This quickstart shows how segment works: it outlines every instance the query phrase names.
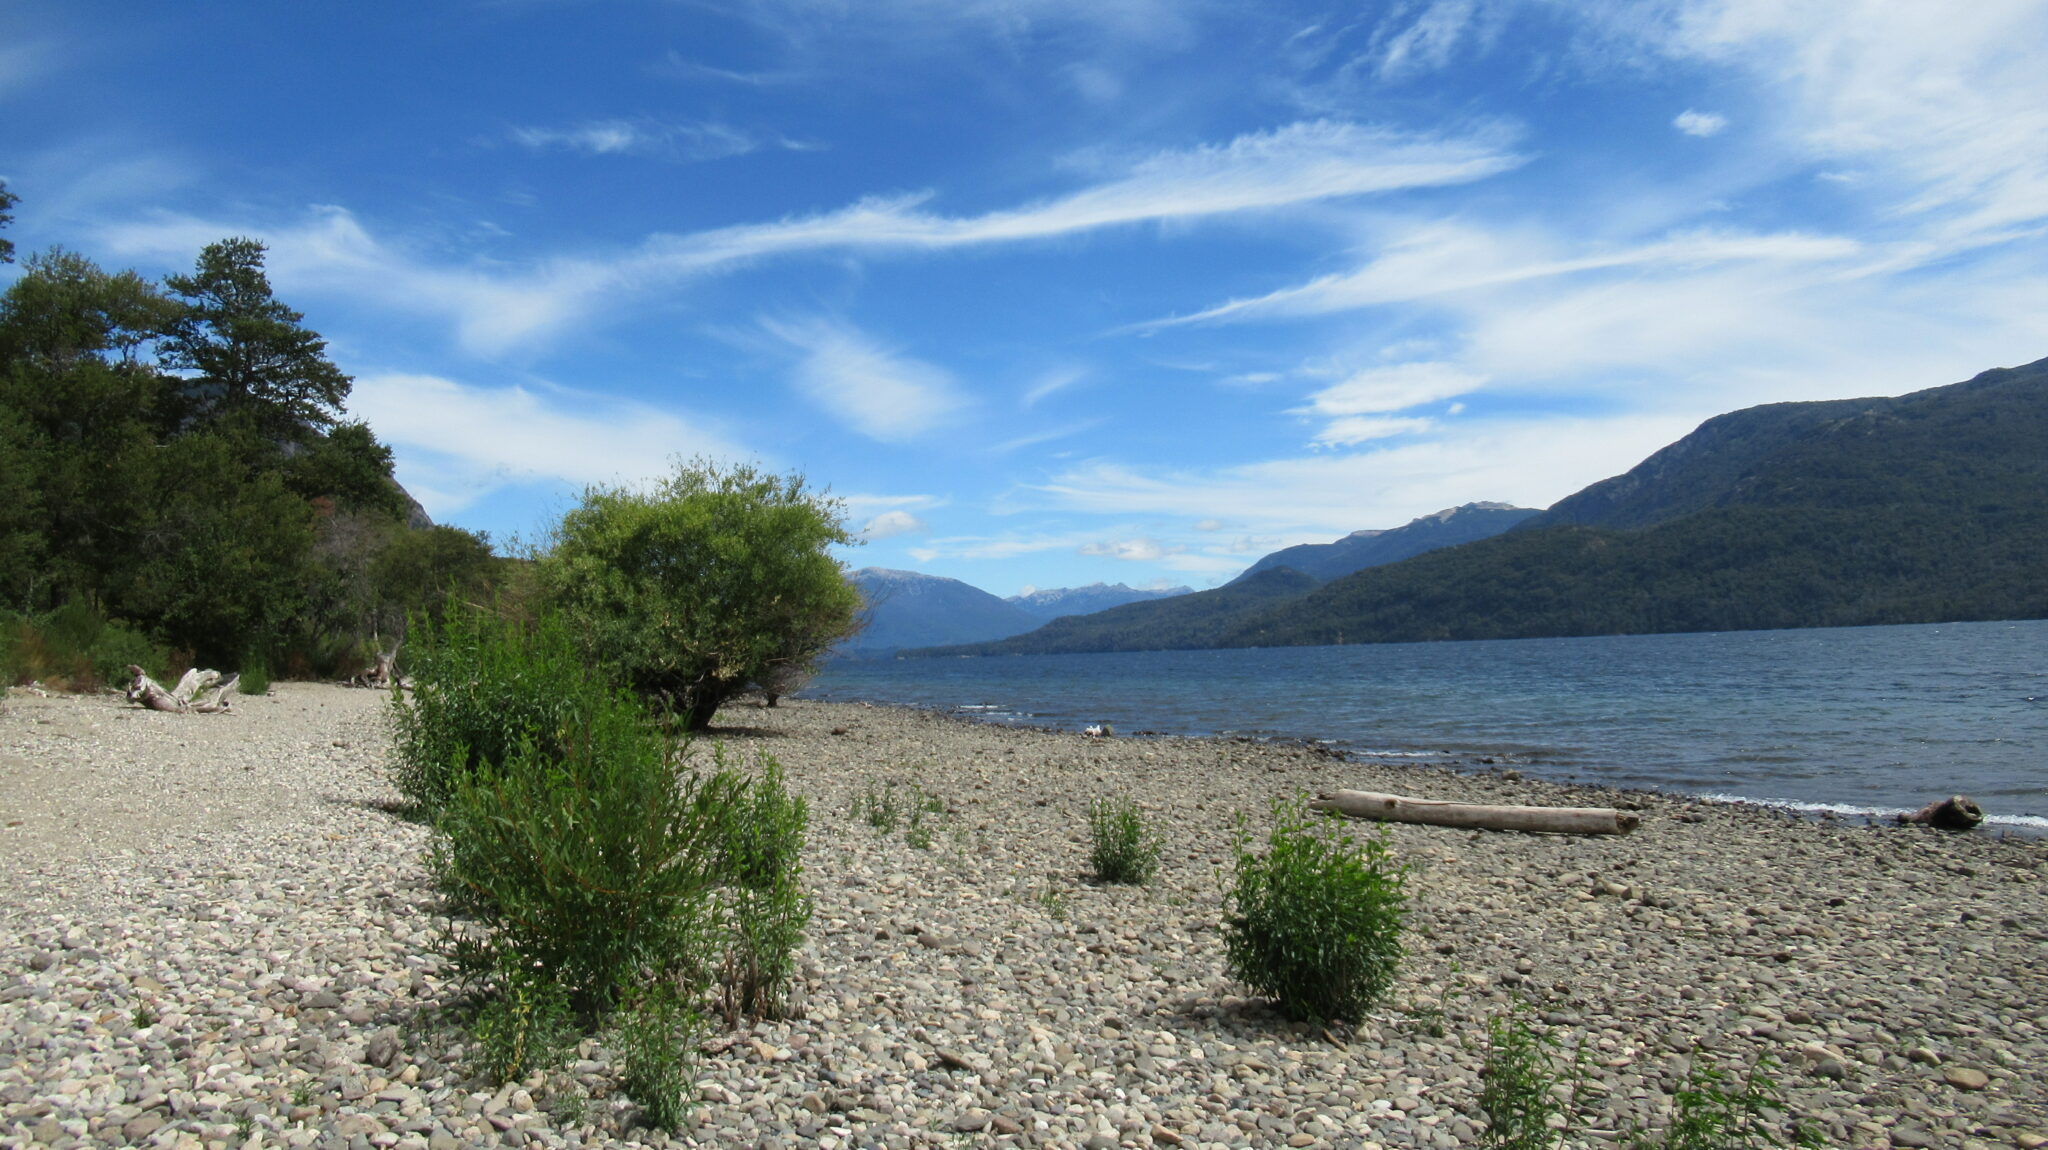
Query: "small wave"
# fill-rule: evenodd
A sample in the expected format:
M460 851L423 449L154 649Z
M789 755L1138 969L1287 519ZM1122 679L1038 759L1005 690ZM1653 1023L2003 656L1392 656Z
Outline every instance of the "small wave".
M1878 807L1853 804L1755 798L1750 796L1710 792L1701 794L1701 798L1712 801L1766 806L1815 815L1830 814L1839 816L1893 819L1916 808ZM2025 814L1985 814L1984 825L2015 827L2048 832L2048 817Z

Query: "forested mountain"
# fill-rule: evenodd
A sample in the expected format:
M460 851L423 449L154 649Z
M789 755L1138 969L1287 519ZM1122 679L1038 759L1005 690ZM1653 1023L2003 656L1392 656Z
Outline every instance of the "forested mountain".
M902 648L973 642L1019 634L1037 627L1041 620L1018 606L958 580L915 572L869 567L849 576L866 601L862 630L839 647L837 654L871 655Z
M1112 585L1099 582L1080 587L1039 589L1024 594L1008 597L1005 601L1019 607L1041 621L1073 615L1088 614L1129 603L1176 597L1191 593L1191 588L1183 586L1160 590L1139 590L1120 583Z
M366 643L394 640L410 610L438 604L453 588L476 588L495 567L486 540L454 528L409 528L418 508L391 478L391 451L344 414L351 381L327 359L324 341L271 293L261 243L235 238L205 247L192 273L154 284L131 272L108 273L80 254L58 249L28 258L0 301L0 657L19 662L25 641L39 644L51 633L42 623L62 612L62 631L88 646L110 627L127 641L136 663L193 660L228 669L269 662L281 670L322 674L360 659Z
M1173 598L1132 603L1093 614L1058 618L1029 633L995 641L938 648L916 654L1024 654L1159 649L1213 646L1212 636L1252 610L1300 596L1318 585L1313 577L1289 568L1275 568L1220 587Z
M1382 530L1362 530L1327 544L1305 544L1287 548L1262 557L1237 578L1242 579L1275 567L1289 567L1326 582L1365 568L1394 562L1437 549L1462 544L1499 534L1538 514L1538 510L1485 502L1465 504L1420 517L1402 527Z
M1213 613L1199 626L1149 627L1153 621L1129 616L1053 640L1052 629L973 649L986 652L1292 645L1748 629L2048 617L2048 359L1900 397L1768 405L1717 417L1622 476L1593 485L1502 535L1365 570L1286 598Z

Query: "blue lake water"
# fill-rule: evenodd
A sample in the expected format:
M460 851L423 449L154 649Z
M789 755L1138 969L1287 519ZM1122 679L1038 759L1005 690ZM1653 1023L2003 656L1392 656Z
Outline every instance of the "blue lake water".
M1467 763L1487 756L1541 777L1780 803L1811 810L1891 814L1955 792L1974 796L1993 825L2048 832L2048 620L1838 629L1355 646L832 663L803 693L806 697L908 704L1004 723L1074 728L1107 721L1120 731L1323 739L1359 753Z

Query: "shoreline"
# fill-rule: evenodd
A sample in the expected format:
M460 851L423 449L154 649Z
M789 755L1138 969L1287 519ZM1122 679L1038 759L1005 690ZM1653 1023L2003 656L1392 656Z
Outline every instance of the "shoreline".
M1350 747L1345 740L1293 734L1184 733L1146 728L1128 732L1116 731L1115 737L1131 739L1214 740L1261 745L1295 746L1351 761L1463 773L1526 770L1555 785L1617 795L1653 796L1659 799L1763 809L1821 823L1861 819L1871 826L1897 826L1896 817L1919 807L1886 808L1808 800L1766 798L1653 786L1633 787L1569 778L1551 778L1543 772L1544 760L1516 759L1504 753L1496 763L1494 756L1448 751L1377 751ZM801 692L787 698L818 704L900 709L1002 730L1023 730L1077 735L1083 728L1036 721L1043 716L1026 713L1014 721L971 713L985 704L927 704L862 698L851 694L828 698L813 697ZM2048 816L1986 812L1984 824L1966 833L2048 841ZM1928 793L1927 802L1949 797Z
M1413 866L1408 950L1390 998L1357 1028L1329 1035L1284 1021L1225 976L1219 932L1234 815L1263 828L1270 798L1340 785L1482 802L1569 802L1587 787L1335 758L1312 747L1183 737L1093 739L895 707L789 699L782 707L728 706L710 734L732 754L774 753L812 812L805 863L817 910L800 957L803 1017L712 1036L700 1057L692 1124L675 1139L634 1127L611 1050L588 1042L559 1070L499 1089L474 1081L447 1015L455 996L434 943L441 920L421 859L429 835L384 810L382 696L313 684L285 684L230 716L157 716L108 699L8 699L0 708L0 799L20 825L0 832L0 1144L243 1146L242 1121L268 1146L669 1145L766 1147L1345 1148L1451 1149L1475 1143L1484 1021L1525 1000L1546 1029L1593 1054L1586 1115L1591 1132L1664 1123L1688 1069L1773 1059L1791 1107L1840 1147L2038 1148L2048 1130L2048 844L1923 830L1801 823L1769 810L1629 794L1645 819L1635 834L1603 840L1391 826L1393 850ZM1168 840L1159 879L1145 888L1096 886L1085 877L1087 801L1129 793ZM888 781L919 785L942 802L927 849L856 817L856 799Z

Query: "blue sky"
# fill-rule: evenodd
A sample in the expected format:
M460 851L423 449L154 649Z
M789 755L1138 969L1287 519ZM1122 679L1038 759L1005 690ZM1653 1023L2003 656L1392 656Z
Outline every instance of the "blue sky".
M2048 355L2048 4L1690 0L1642 3L1428 0L1351 5L1147 0L535 0L183 5L16 0L0 8L0 175L22 199L11 236L25 253L58 243L153 276L185 269L205 242L236 234L268 241L273 282L357 380L351 409L397 449L399 476L440 521L533 539L588 484L638 481L698 453L802 471L840 496L868 540L848 561L951 575L1005 595L1029 585L1220 583L1265 552L1485 499L1539 507L1628 466L1718 412L1764 402L1897 393Z

